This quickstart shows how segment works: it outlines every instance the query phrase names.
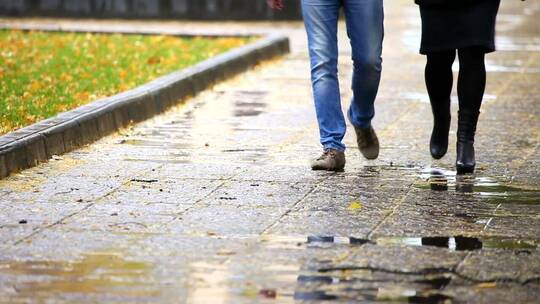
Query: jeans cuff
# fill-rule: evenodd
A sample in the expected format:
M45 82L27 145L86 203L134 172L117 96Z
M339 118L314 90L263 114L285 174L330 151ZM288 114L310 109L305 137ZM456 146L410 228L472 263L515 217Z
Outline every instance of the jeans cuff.
M357 123L359 124L354 123L353 126L364 129L369 128L371 125L371 121L367 121L369 122L363 122Z
M340 146L338 146L334 144L327 144L322 146L324 147L322 148L327 149L331 149L336 150L342 152L344 152L346 148L344 145Z

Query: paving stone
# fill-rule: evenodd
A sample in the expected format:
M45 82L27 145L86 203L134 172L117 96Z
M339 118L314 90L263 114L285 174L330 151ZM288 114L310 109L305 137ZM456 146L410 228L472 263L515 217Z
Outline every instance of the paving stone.
M295 164L287 165L264 165L251 168L241 173L233 179L238 180L257 181L274 182L291 182L314 183L328 176L328 173L309 170L305 165L300 166Z
M35 197L36 201L40 202L59 203L64 203L77 202L81 203L88 202L98 199L112 192L123 183L120 179L111 178L107 179L103 178L95 178L91 176L76 177L62 176L49 178L40 188L36 189L37 193Z
M199 235L204 234L231 235L256 235L261 233L269 226L279 219L287 210L286 208L276 207L254 207L222 205L211 205L209 206L199 207L189 211L178 220L170 223L167 228L174 233L191 234Z
M493 303L497 302L502 303L511 303L515 302L524 303L534 303L538 301L539 286L522 286L518 284L514 284L496 283L498 284L485 285L479 284L470 286L447 287L445 292L453 296L456 302L460 301L469 301L477 303Z
M363 237L367 237L367 235L384 217L384 213L353 210L348 212L326 211L306 211L290 212L270 229L268 233L282 235L291 235L295 236L302 235L325 236L340 236Z
M0 225L16 225L20 224L19 222L24 221L24 224L39 226L51 225L64 217L84 209L88 204L74 203L65 203L61 204L49 203L24 202L18 201L5 201L0 198L0 208L3 212L0 212Z
M142 176L139 178L135 178L130 180L106 197L100 200L100 204L116 204L125 206L129 206L145 204L169 204L186 206L190 206L207 196L224 183L220 180L174 179L164 179L160 180L147 176Z
M522 248L506 249L508 250L499 249L476 251L471 253L463 262L457 270L458 273L468 278L479 281L512 281L516 283L526 283L532 280L537 280L540 276L540 251L536 248L527 248L526 243L523 243Z
M466 256L466 252L452 251L445 248L440 248L427 246L388 245L384 246L371 244L367 244L352 254L336 265L320 265L319 271L325 267L330 271L334 268L344 268L351 267L353 271L355 267L361 268L366 267L373 271L406 273L415 274L424 274L450 272Z
M172 163L174 164L167 164L149 174L148 177L153 178L169 178L173 179L176 178L180 179L184 178L189 179L226 179L230 178L243 170L243 166L239 165L232 166L221 164L190 163L182 164Z
M109 213L102 210L90 210L87 212L83 212L76 215L61 222L56 226L60 229L68 231L72 230L77 231L106 231L118 233L156 233L162 231L162 227L176 218L172 215L151 214L139 213L135 211L127 212Z
M293 207L297 203L311 190L312 186L305 184L291 182L289 183L272 182L250 181L229 181L219 188L210 196L204 199L204 203L208 205L217 207L227 205L231 206L256 208L261 207L277 207L286 210Z
M404 199L399 205L397 210L375 231L375 235L399 235L418 236L422 235L441 236L452 236L461 235L478 234L483 230L497 206L491 204L485 203L471 195L457 193L451 194L443 192L415 190L413 189Z
M540 218L537 216L527 216L525 217L493 217L489 224L484 232L485 235L504 236L509 237L522 238L526 239L529 238L538 239L538 234L536 230L540 224Z

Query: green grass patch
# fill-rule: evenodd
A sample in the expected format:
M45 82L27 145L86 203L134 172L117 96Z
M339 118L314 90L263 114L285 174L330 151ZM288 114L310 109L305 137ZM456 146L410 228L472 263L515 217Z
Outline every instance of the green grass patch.
M185 38L170 36L159 36L108 34L29 32L14 30L0 30L0 135L103 97L107 97L138 86L158 77L186 67L233 48L246 44L253 38Z

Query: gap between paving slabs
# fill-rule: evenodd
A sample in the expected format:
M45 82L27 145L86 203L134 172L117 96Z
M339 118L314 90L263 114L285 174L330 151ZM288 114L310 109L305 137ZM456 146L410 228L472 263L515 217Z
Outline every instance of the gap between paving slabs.
M73 110L61 113L53 117L9 133L0 137L0 179L8 176L13 173L35 166L50 159L55 155L59 155L93 142L130 124L143 121L161 113L219 82L239 74L264 61L289 53L290 49L288 37L280 34L267 34L243 32L236 34L211 32L206 35L196 32L169 31L162 33L137 29L132 30L124 28L114 33L129 34L161 34L192 37L197 36L217 37L222 36L262 36L257 41L221 54L195 65L158 78L148 83L125 92L89 103ZM22 26L15 26L10 29L53 31L61 31L101 33L113 33L110 29L85 28L84 26L65 28L47 26L29 29ZM9 28L4 25L0 28Z

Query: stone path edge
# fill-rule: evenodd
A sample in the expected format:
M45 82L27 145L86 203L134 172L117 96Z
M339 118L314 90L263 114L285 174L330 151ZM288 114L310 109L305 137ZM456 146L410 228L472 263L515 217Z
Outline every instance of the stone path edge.
M55 155L60 155L109 135L130 124L143 121L161 113L219 82L243 72L263 61L290 53L289 37L279 34L267 34L254 42L218 55L193 66L166 75L128 91L109 97L101 99L9 133L0 137L0 179L22 170L30 168L47 161ZM42 28L39 30L58 31L58 28ZM219 36L215 32L210 36ZM245 32L237 36L246 36ZM146 34L156 34L154 31ZM104 29L103 33L109 33ZM137 33L142 34L138 29Z

